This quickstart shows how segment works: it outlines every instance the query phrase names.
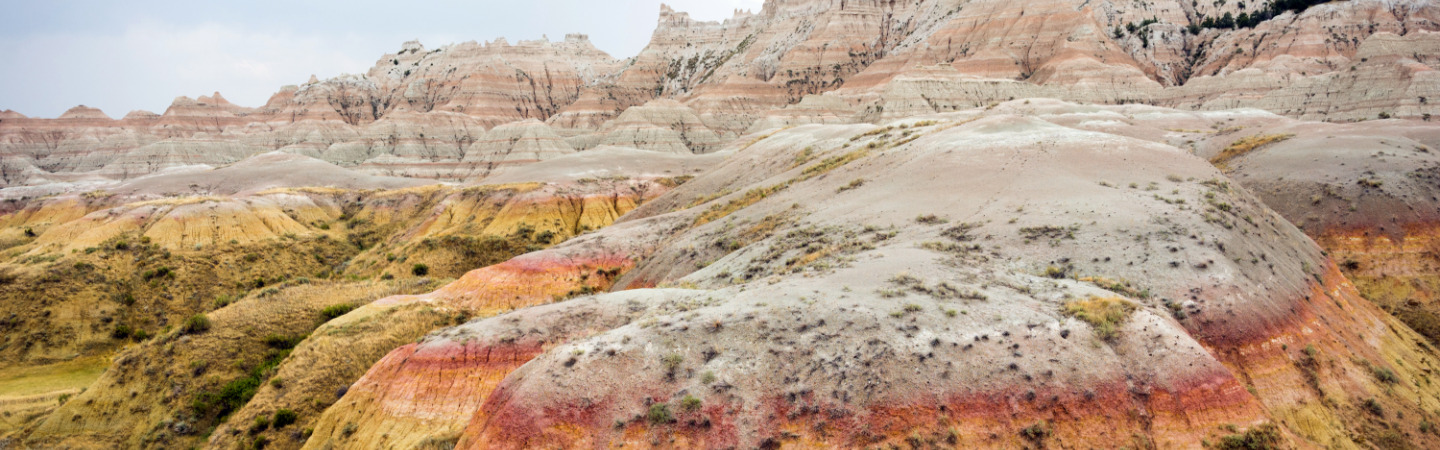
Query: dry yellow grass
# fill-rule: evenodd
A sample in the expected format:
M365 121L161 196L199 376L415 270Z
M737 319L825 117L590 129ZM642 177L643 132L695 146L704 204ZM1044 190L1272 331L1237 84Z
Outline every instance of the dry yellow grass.
M1084 321L1092 326L1097 337L1107 341L1115 339L1119 333L1118 329L1133 313L1138 308L1134 303L1119 297L1091 297L1084 300L1075 300L1064 303L1063 311L1065 315Z
M1227 146L1222 152L1211 159L1211 163L1223 170L1229 170L1228 164L1235 159L1245 155L1267 145L1287 140L1295 136L1292 134L1273 134L1271 135L1259 135L1246 137L1236 141Z

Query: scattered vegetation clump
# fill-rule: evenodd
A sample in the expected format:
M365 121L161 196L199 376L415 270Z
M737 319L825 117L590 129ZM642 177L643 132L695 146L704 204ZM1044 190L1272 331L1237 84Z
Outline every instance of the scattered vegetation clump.
M324 321L329 321L344 315L352 311L358 307L354 304L348 303L343 303L325 307L319 312Z
M698 411L702 405L702 400L692 395L687 395L681 399L681 410L688 412Z
M801 176L795 181L804 181L822 175L856 160L863 158L869 155L869 148L854 150L845 154L827 158L803 170Z
M298 414L292 410L283 408L276 411L273 418L273 424L276 429L283 428L298 421Z
M264 342L272 348L261 362L249 368L243 376L225 383L218 390L198 392L191 400L191 409L198 417L215 417L222 421L232 413L245 405L255 394L263 383L274 374L275 370L291 351L304 338L282 338L276 335L269 335Z
M789 187L789 183L784 183L771 186L752 189L748 191L741 197L722 204L714 205L695 219L693 226L699 226L728 216L733 213L760 201Z
M211 322L206 314L197 314L188 318L182 329L182 334L197 334L205 332L209 330L211 326Z
M1243 433L1232 434L1222 437L1216 448L1223 450L1269 450L1281 448L1281 437L1278 427L1273 424L1267 423L1252 427Z
M648 412L647 417L650 423L654 425L668 424L674 421L675 419L668 405L669 404L658 402L651 405Z
M1134 303L1124 299L1116 297L1103 298L1099 297L1092 297L1085 300L1077 300L1066 302L1063 311L1065 315L1081 320L1091 325L1097 337L1107 341L1112 341L1119 336L1118 328L1133 314L1137 307Z
M428 265L424 264L415 264L412 268L412 274L422 277L428 275L430 270Z
M1076 224L1069 227L1047 226L1029 227L1024 227L1020 229L1020 233L1027 243L1043 239L1047 239L1052 241L1057 241L1061 239L1075 239L1074 233L1080 229Z
M1021 430L1020 435L1027 440L1038 445L1050 437L1053 432L1050 425L1047 421L1042 420Z
M1383 418L1385 416L1383 407L1380 404L1375 398L1371 398L1366 400L1363 404L1365 410L1376 416Z
M682 355L671 353L662 357L662 364L667 373L667 377L673 379L684 360Z
M1222 170L1228 170L1228 163L1233 160L1260 148L1267 145L1284 141L1295 136L1292 134L1273 134L1271 135L1259 135L1246 137L1236 141L1227 146L1222 152L1211 159L1211 163Z
M949 221L934 214L928 214L916 217L915 221L920 224L930 225L934 225L943 224Z
M839 193L858 188L862 186L866 181L862 178L858 178L841 187L837 188L836 192Z
M1395 384L1399 382L1399 379L1395 372L1388 368L1376 365L1371 367L1373 375L1380 382L1387 384Z

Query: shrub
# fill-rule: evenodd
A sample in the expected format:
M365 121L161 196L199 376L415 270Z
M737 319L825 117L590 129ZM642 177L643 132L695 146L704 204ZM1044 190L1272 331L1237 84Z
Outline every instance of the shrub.
M1243 433L1229 435L1222 437L1216 448L1224 450L1267 450L1280 448L1281 438L1277 425L1267 423L1250 428Z
M412 268L412 273L416 276L424 276L428 275L429 271L429 267L424 264L415 264Z
M1096 335L1102 339L1108 341L1115 339L1119 334L1118 327L1125 322L1136 309L1136 305L1128 300L1116 297L1106 298L1092 297L1086 300L1067 301L1064 306L1064 314L1086 322L1092 326Z
M647 417L651 424L665 424L674 421L674 417L668 405L664 403L654 403L650 408Z
M133 330L130 326L123 324L119 324L112 330L111 337L115 339L119 339L121 340L126 339L132 336Z
M294 423L297 421L298 417L297 413L289 409L280 409L275 412L273 420L274 427L278 429Z
M1378 381L1388 384L1394 384L1398 383L1399 379L1395 373L1391 369L1377 366L1373 366L1372 369L1373 374Z
M948 220L941 218L936 215L932 214L918 216L915 220L916 222L921 224L932 225L947 223Z
M356 309L356 305L348 303L327 306L319 312L326 322L344 315Z
M265 430L270 427L270 418L267 416L257 416L250 430L251 433L257 433Z
M209 330L211 326L211 322L205 314L197 314L188 318L182 329L182 334L195 334L202 333Z
M1373 398L1369 398L1362 404L1366 410L1372 414L1380 417L1384 417L1384 410L1377 400Z
M681 409L684 411L691 412L699 410L702 405L702 401L698 398L691 395L686 395L681 401Z
M1019 435L1030 441L1038 444L1040 443L1050 436L1051 432L1050 426L1047 421L1042 420L1034 424L1021 430Z

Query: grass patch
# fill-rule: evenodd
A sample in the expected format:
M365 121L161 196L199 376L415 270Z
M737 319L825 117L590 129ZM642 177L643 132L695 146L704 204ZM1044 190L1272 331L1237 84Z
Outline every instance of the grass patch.
M772 186L752 189L739 198L722 204L714 205L696 218L692 226L700 226L728 216L739 210L747 207L788 188L789 183L783 183Z
M89 357L53 364L33 366L23 366L16 364L0 364L0 389L0 396L24 396L42 394L73 389L85 388L99 378L109 365L108 361L102 357Z
M329 321L344 315L352 311L358 307L356 305L348 303L342 303L344 304L339 304L328 306L321 310L320 314L325 322Z
M1137 307L1134 303L1124 299L1116 297L1103 298L1099 297L1092 297L1085 300L1077 300L1066 302L1063 311L1065 315L1081 320L1091 325L1096 335L1106 341L1112 341L1119 336L1118 327L1126 321L1133 314Z
M1271 135L1261 135L1246 137L1232 143L1228 146L1219 154L1211 159L1211 163L1222 170L1228 170L1228 163L1237 158L1245 155L1264 146L1275 143L1285 141L1295 136L1292 134L1275 134Z

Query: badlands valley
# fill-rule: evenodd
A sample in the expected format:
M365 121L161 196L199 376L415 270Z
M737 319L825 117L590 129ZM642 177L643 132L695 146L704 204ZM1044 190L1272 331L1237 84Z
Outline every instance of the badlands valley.
M554 40L401 46L363 73L281 87L263 106L239 106L215 95L176 99L166 111L114 114L79 105L56 119L0 114L0 448L811 448L1440 448L1440 120L1440 3L1433 0L1252 1L976 0L768 0L762 9L707 23L663 6L650 44L634 58L605 54L579 34Z

